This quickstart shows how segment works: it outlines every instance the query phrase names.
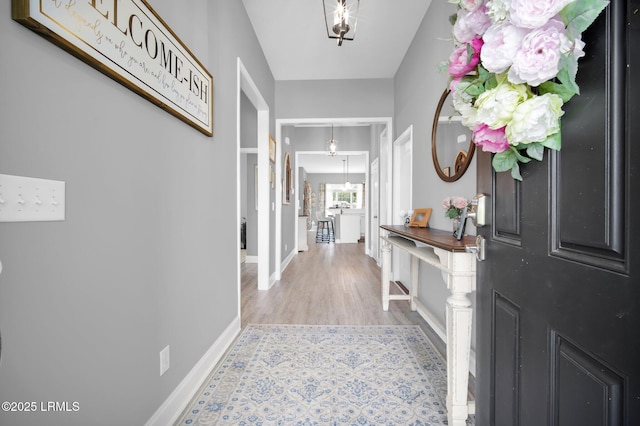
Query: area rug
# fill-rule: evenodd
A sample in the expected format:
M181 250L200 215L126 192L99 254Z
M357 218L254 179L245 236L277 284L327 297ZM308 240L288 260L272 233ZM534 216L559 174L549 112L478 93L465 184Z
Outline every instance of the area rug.
M418 326L341 326L249 325L241 334L176 424L183 425L419 425L446 425L446 365Z

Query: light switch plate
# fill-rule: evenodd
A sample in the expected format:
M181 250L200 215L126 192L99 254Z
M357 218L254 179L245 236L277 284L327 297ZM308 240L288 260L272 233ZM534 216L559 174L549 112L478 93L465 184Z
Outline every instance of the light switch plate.
M170 346L168 345L161 351L160 352L160 376L161 376L169 369L170 365Z
M0 174L0 222L52 221L65 221L65 182L35 178Z

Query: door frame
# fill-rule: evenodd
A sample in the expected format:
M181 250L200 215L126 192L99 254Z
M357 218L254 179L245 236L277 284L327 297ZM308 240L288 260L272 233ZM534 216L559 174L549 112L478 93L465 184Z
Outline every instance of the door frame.
M236 119L236 202L237 220L236 229L240 230L241 222L240 216L241 204L240 166L241 154L241 94L244 93L257 111L257 133L258 175L258 209L263 212L268 211L269 197L269 172L268 168L269 156L269 107L257 86L239 57L237 61ZM269 232L260 232L260 230L269 229L269 223L270 215L258 215L257 227L258 243L258 264L257 285L259 290L265 290L269 288ZM241 300L241 279L240 252L238 248L237 257L238 313L240 316Z
M385 129L382 133L387 132L392 135L392 117L343 117L341 118L314 118L276 119L276 140L280 140L282 133L282 126L301 124L325 125L335 124L346 125L379 124L386 125ZM282 263L279 259L281 255L281 250L280 245L282 228L281 219L281 211L276 207L276 221L275 225L276 245L275 249L276 251L276 279L280 279L282 271ZM370 219L368 214L365 214L365 253L370 256ZM292 224L295 234L295 241L298 241L297 219L296 215ZM295 199L299 207L299 198L300 190L296 183ZM367 152L367 165L366 178L369 182L369 166L368 161L371 151ZM279 161L276 165L276 183L278 183ZM276 199L278 198L278 194L282 195L277 185L276 187ZM296 169L297 167L297 155L296 157ZM297 152L294 148L293 152ZM298 175L296 172L296 180Z
M379 243L380 227L379 229L380 215L379 195L380 193L380 178L379 157L377 157L371 162L369 171L370 175L369 183L371 200L370 204L371 208L369 212L371 228L370 255L380 267Z
M400 205L400 197L404 194L408 195L408 208L413 209L413 125L410 125L404 132L393 141L392 148L393 152L391 164L392 164L392 219L391 221L393 225L402 225L402 221L400 217L400 209L405 207ZM392 274L394 281L400 280L400 258L402 255L400 250L394 248ZM397 167L396 162L400 157L400 150L407 149L411 161L404 167ZM400 173L409 175L409 180L408 184L401 184Z

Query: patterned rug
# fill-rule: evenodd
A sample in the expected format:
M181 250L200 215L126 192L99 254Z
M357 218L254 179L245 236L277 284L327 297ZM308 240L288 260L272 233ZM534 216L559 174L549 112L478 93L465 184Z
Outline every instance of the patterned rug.
M446 365L418 326L338 326L250 325L244 330L228 353L215 369L177 424L182 425L446 425Z

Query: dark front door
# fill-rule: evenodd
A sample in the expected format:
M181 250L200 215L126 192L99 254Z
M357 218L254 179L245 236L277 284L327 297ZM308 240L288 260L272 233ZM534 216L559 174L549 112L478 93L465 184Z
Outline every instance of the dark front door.
M584 35L586 56L579 61L578 82L582 93L564 106L565 114L562 120L562 151L557 153L546 152L543 163L535 161L522 167L523 182L514 181L509 174L492 172L490 154L480 153L478 159L478 192L488 194L492 207L491 224L477 230L486 240L486 261L478 263L477 413L476 424L480 426L561 426L640 425L640 28L640 0L612 0L606 10Z

